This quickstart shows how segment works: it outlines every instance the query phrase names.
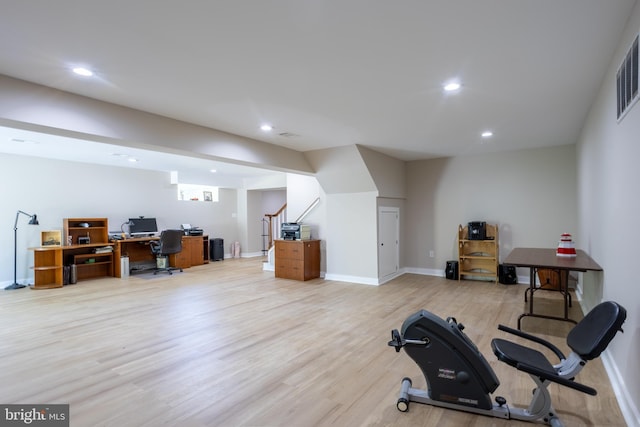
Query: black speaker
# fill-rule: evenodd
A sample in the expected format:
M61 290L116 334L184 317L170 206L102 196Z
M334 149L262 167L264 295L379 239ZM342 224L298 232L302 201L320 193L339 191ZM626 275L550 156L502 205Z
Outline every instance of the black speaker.
M224 242L222 238L215 238L210 240L210 260L213 261L224 260Z
M452 280L458 280L458 261L454 260L451 260L446 262L445 275L446 278Z
M468 240L486 240L486 222L481 221L468 222Z
M499 282L502 284L517 284L517 279L516 270L515 266L504 265L500 264L499 267Z

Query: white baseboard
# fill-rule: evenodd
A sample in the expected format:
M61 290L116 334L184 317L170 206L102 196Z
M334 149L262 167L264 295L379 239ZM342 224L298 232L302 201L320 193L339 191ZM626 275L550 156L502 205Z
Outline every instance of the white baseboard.
M630 399L630 394L627 390L624 379L620 373L615 363L606 350L601 355L602 361L613 388L616 398L628 427L640 427L640 411L636 403Z
M380 284L377 278L363 277L345 275L325 274L324 280L328 280L346 282L354 283L359 284L374 285L376 286Z

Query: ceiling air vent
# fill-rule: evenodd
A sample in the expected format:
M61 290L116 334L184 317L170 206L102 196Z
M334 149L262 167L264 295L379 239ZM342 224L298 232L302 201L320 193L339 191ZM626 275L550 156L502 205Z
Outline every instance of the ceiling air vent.
M639 38L637 34L630 49L627 53L624 60L618 69L616 78L617 88L617 119L619 123L627 112L639 98L638 84L639 72L638 74L639 45L638 47Z
M278 134L279 136L287 138L294 138L300 136L298 135L293 133L287 132L283 132Z

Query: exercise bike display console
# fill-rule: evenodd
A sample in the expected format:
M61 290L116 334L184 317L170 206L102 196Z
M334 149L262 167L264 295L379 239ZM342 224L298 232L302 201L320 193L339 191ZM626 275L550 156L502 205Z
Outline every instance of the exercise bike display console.
M588 386L575 382L574 378L589 360L597 358L621 328L626 318L626 309L614 302L603 302L590 311L569 333L566 342L571 351L567 357L554 345L538 337L501 325L498 329L541 345L552 351L560 360L555 366L538 350L498 338L492 339L491 346L498 359L519 370L529 374L536 385L530 405L527 409L509 407L505 398L497 395L492 403L491 396L501 383L480 351L463 331L464 326L451 317L445 320L426 310L421 310L408 317L403 323L400 331L392 329L389 345L399 352L402 348L416 363L426 378L427 390L413 388L411 378L402 379L400 393L396 406L402 412L408 411L410 401L500 418L539 422L554 426L563 426L552 405L548 387L551 381L591 395L596 395L596 390Z

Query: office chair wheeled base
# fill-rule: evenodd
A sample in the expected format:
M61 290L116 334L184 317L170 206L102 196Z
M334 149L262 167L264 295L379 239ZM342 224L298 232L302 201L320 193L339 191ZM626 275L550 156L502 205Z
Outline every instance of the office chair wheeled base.
M391 331L392 340L387 344L399 351L403 348L420 368L426 380L427 390L412 388L411 378L404 378L401 383L401 391L395 407L402 412L408 411L410 401L499 418L538 422L553 426L563 426L552 405L548 387L553 382L592 395L596 395L596 390L573 380L588 361L598 357L620 329L626 318L626 309L613 302L604 302L595 307L571 331L567 337L567 345L573 350L566 358L556 346L540 338L500 324L499 329L541 345L552 351L561 361L553 366L540 351L503 339L493 339L491 343L492 349L499 360L528 374L536 384L531 401L527 409L509 407L503 397L497 396L493 404L491 394L496 391L500 383L491 367L473 343L462 331L464 327L453 318L444 320L426 310L422 310L408 317L402 325L402 334L396 330Z

